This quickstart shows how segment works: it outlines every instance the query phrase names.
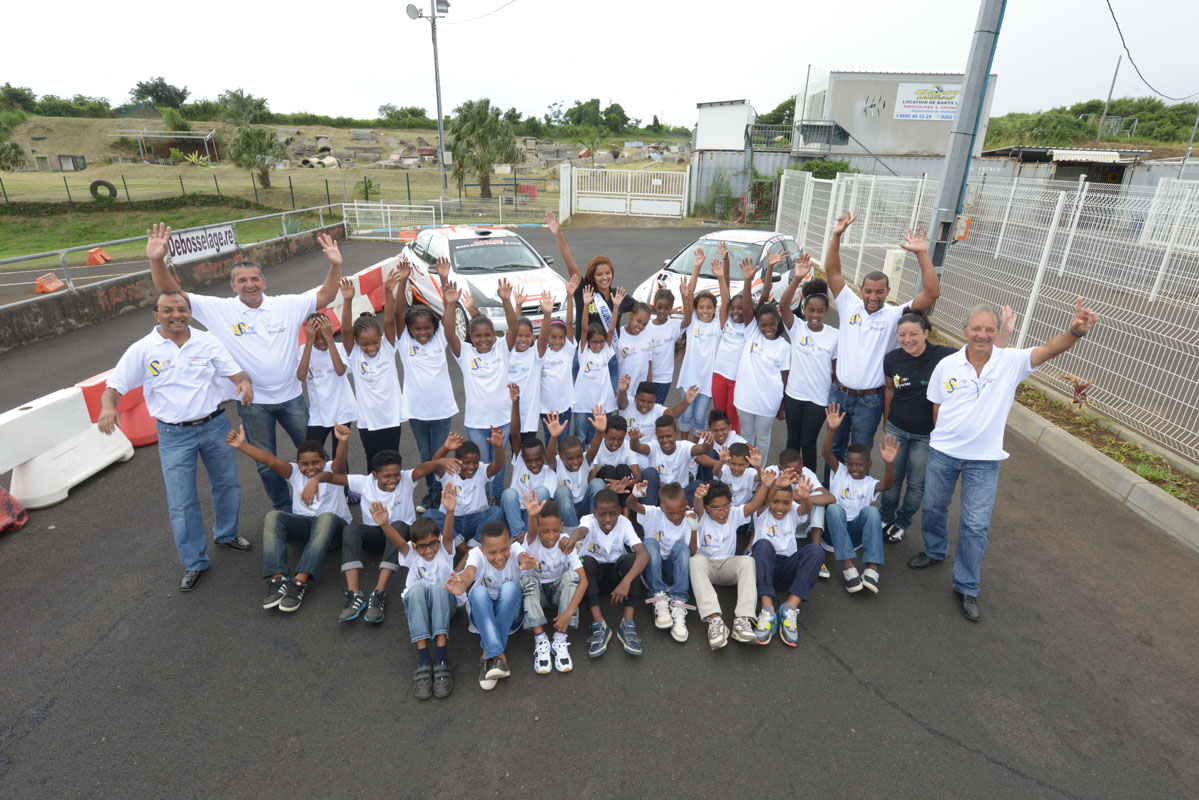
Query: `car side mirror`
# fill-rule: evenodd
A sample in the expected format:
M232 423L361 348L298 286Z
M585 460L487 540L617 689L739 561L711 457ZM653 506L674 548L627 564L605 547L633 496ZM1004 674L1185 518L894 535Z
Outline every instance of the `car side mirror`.
M543 257L543 260L546 264L551 265L555 263L555 257L551 256Z

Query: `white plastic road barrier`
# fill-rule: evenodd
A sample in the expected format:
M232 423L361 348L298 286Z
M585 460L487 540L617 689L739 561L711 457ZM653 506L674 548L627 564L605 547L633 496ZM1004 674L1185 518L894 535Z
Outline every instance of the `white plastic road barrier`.
M0 473L12 470L11 494L27 508L41 508L66 500L69 489L115 462L129 460L134 454L133 444L118 428L111 436L103 434L90 419L82 389L73 387L60 390L0 415Z

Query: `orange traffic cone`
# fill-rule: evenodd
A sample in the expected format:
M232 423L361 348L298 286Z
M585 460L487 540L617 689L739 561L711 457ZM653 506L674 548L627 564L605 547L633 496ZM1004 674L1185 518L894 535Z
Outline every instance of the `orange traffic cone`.
M60 289L64 288L65 284L53 273L47 273L37 279L35 286L35 293L51 293Z
M88 251L88 256L86 261L86 265L90 266L103 265L112 259L102 248L98 247Z

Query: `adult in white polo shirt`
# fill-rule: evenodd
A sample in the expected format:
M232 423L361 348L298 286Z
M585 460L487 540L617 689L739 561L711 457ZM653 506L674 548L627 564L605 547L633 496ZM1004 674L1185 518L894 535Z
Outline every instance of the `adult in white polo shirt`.
M210 564L206 551L206 533L196 481L197 456L202 459L211 487L214 515L214 539L217 545L240 551L250 550L251 544L237 533L241 494L235 452L224 444L231 427L220 405L229 395L231 380L244 405L254 401L250 379L214 335L190 327L191 312L187 297L179 290L163 291L155 301L154 316L159 326L128 348L119 361L102 395L98 429L110 435L118 423L117 405L121 396L141 385L148 412L157 420L158 448L166 490L169 515L179 556L185 570L180 586L181 591L191 591Z
M189 296L194 318L220 340L254 380L255 403L238 407L249 443L276 455L276 423L280 424L297 447L306 437L308 410L297 374L299 355L297 340L307 317L336 298L341 274L341 258L336 241L324 234L317 238L330 265L324 284L314 294L266 296L266 282L260 265L251 261L238 261L231 266L230 284L237 296L229 299L195 294ZM154 283L158 291L183 290L165 264L171 228L161 223L148 232L147 254ZM274 509L288 512L292 506L287 482L261 463L256 467Z
M940 295L939 278L928 254L924 231L910 231L901 238L900 247L916 255L921 274L923 289L907 306L888 306L885 301L891 289L887 275L878 271L869 272L862 279L859 298L843 279L839 250L841 237L858 216L848 212L837 220L827 250L825 264L828 285L835 298L839 321L836 358L829 403L838 403L847 416L834 437L833 454L843 464L849 443L863 443L870 449L884 410L883 388L884 384L883 359L886 353L897 346L896 332L899 318L908 308L926 313Z
M1019 383L1044 363L1071 348L1093 328L1100 318L1078 299L1069 328L1037 348L997 348L994 341L1001 327L1000 314L986 305L970 310L964 321L965 348L939 361L930 378L926 395L933 404L934 428L930 436L922 522L925 549L910 560L909 567L920 570L942 562L949 552L948 510L956 482L961 479L959 536L952 577L962 613L973 622L980 618L977 600L982 556L985 550L1001 461L1009 456L1003 449L1004 428Z

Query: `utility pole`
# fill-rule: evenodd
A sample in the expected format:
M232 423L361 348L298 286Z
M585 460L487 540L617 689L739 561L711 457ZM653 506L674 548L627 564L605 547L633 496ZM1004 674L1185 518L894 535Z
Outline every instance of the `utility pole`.
M1195 123L1193 127L1185 154L1182 158L1178 178L1182 178L1192 151L1193 144L1196 136L1196 131L1199 130L1199 115L1197 115Z
M431 13L427 16L431 26L435 73L435 82L439 144L439 162L441 182L441 199L444 203L448 198L448 187L446 167L445 139L440 80L437 32L437 19L448 14L449 6L449 0L430 0ZM409 4L406 9L407 16L414 20L425 17L424 13L413 4Z
M1099 145L1105 123L1107 117L1114 88L1122 58L1122 53L1118 58L1117 64L1104 108L1097 133L1096 142L1096 146Z
M950 141L943 175L929 226L929 234L933 239L931 257L939 275L949 246L953 240L956 220L960 212L975 143L982 118L990 74L1007 0L981 0L958 108L950 135ZM922 290L918 279L917 292Z

